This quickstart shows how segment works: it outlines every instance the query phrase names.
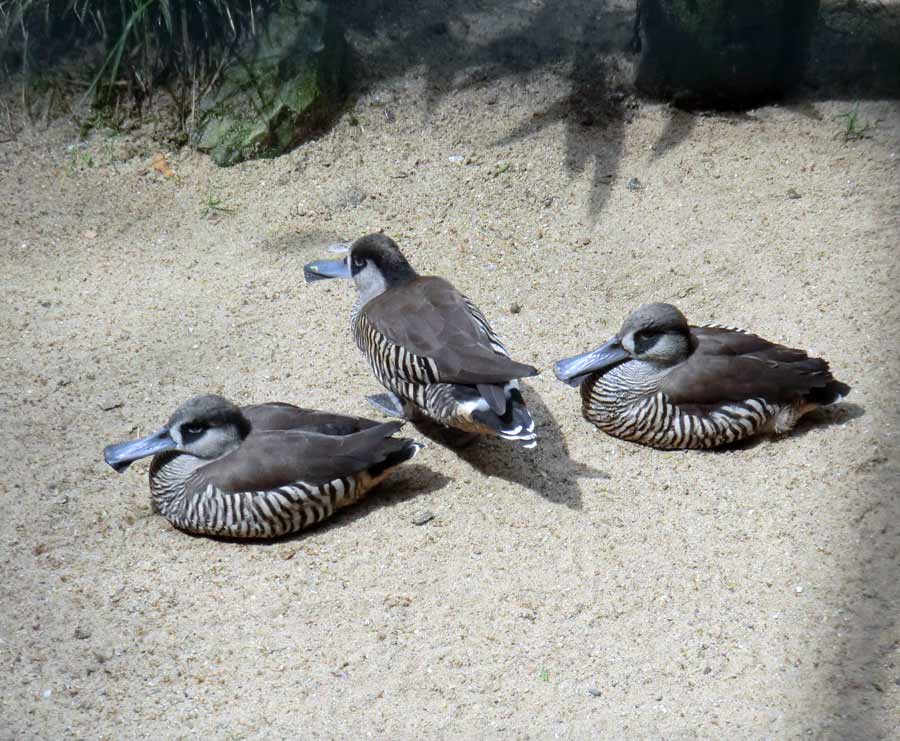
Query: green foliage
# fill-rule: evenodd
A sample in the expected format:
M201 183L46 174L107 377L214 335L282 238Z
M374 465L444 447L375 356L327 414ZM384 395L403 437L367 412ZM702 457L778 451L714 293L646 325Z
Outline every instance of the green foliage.
M209 192L203 204L202 215L207 218L213 218L222 215L229 215L234 213L234 208L228 206L215 194Z
M123 103L130 104L139 111L151 101L157 87L165 87L177 102L182 125L193 110L193 103L209 88L237 45L255 32L258 13L274 4L275 0L239 3L235 0L0 0L0 64L7 72L20 70L26 73L62 59L77 49L80 59L91 61L89 51L95 51L87 94L96 105L117 107Z
M866 133L870 127L868 122L862 119L859 112L859 103L857 102L851 110L836 115L835 118L842 121L842 133L845 141L849 141L862 139L866 137Z

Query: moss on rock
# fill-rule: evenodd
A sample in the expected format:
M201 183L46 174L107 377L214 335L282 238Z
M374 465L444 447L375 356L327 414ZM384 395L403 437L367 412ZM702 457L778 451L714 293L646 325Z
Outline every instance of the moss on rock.
M200 104L200 121L195 138L195 147L208 153L219 165L228 166L247 159L277 156L319 132L341 105L344 91L346 45L325 3L318 0L286 0L265 21L251 48L238 53L236 61L223 72L221 84Z

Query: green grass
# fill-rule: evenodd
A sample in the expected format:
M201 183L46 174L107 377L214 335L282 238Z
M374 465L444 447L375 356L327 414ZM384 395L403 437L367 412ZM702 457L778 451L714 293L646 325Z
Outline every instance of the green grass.
M859 103L857 102L851 110L836 115L835 118L842 121L842 133L845 141L859 140L865 138L870 127L868 122L863 120L859 113Z
M30 82L42 77L37 73L62 61L76 62L87 74L83 98L97 107L115 110L117 118L136 112L139 117L160 88L168 91L178 107L179 122L184 125L193 112L193 105L211 85L237 45L253 35L260 21L258 16L278 0L115 0L0 0L0 74L22 72Z
M214 217L221 215L229 215L234 213L235 209L226 205L217 195L212 194L208 194L204 202L203 207L202 215L207 218Z

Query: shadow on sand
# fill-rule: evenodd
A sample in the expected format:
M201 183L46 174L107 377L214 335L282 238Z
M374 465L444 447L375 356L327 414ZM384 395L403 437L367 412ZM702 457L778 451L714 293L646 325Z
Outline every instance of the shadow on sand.
M446 447L484 476L499 478L531 490L547 500L577 510L582 508L581 492L578 483L580 478L610 478L606 472L592 468L571 458L561 430L556 419L534 390L526 388L524 394L529 409L534 419L538 437L538 446L531 450L526 450L511 442L496 438L480 437L460 448L450 445L444 429L428 422L417 422L416 427L424 435L433 441Z

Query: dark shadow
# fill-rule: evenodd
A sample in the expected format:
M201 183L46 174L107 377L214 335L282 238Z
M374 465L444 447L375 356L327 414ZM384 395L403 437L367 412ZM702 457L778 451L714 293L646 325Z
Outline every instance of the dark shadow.
M309 259L310 255L317 258L327 254L327 246L346 241L346 237L343 237L332 231L323 229L307 229L302 231L292 230L281 230L263 239L260 244L261 249L272 253L297 256L298 258Z
M669 117L662 133L652 147L651 161L661 158L670 150L675 148L688 139L696 126L697 116L677 109L672 109L669 113Z
M841 627L842 639L828 657L831 705L826 734L831 738L852 739L883 739L895 737L897 707L894 700L900 680L897 655L900 644L897 639L898 617L900 612L900 460L898 446L886 434L884 444L872 450L871 456L857 466L854 473L858 515L853 520L855 549L845 557L852 564L838 597L841 616L850 618ZM895 429L900 420L896 414L888 429Z
M452 481L441 472L433 470L423 458L429 453L426 447L414 460L423 462L401 466L387 479L357 504L340 511L321 524L325 530L330 526L337 527L364 517L374 510L383 507L391 507L418 497L423 497L434 493L446 487Z
M462 447L449 447L455 454L487 478L496 477L531 490L548 500L578 510L582 508L581 495L578 478L610 478L607 473L590 467L571 458L561 430L554 416L535 391L526 388L523 395L534 420L538 438L538 446L531 450L524 449L512 442L497 438L481 437ZM443 444L446 439L443 431L427 423L415 423L418 430L437 444Z
M716 447L707 452L734 452L752 449L766 442L777 442L780 437L801 437L816 429L846 423L866 415L865 409L853 403L842 402L837 404L819 408L805 415L800 419L792 430L782 435L762 434Z
M815 99L865 99L900 98L900 6L867 0L825 0L821 5L812 41L804 79L807 90Z
M622 152L624 126L629 115L623 104L624 97L618 78L622 77L618 62L628 50L632 35L634 11L609 7L606 1L563 0L532 7L488 3L483 0L430 0L389 3L372 0L334 5L353 47L361 89L375 80L397 76L418 65L425 66L427 111L431 112L446 95L465 88L497 86L498 82L521 83L547 71L568 79L569 92L523 121L514 122L508 135L494 144L507 145L560 122L564 123L566 169L574 176L593 167L589 217L595 222L607 200ZM491 16L487 27L476 19Z
M842 402L828 406L819 408L801 418L789 435L801 437L818 428L825 428L850 422L863 417L866 413L865 408L850 402Z

